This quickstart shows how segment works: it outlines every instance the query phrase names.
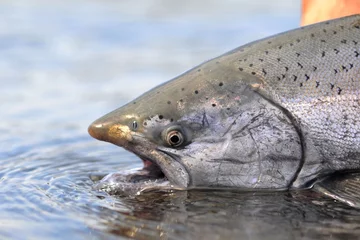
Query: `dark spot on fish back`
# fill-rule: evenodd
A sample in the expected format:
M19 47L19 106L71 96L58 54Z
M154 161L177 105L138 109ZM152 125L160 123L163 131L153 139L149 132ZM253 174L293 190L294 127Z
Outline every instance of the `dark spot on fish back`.
M252 75L256 75L256 72L251 72Z
M223 86L223 82L220 82L219 85L220 87Z
M316 88L318 88L320 84L320 82L318 81L316 81Z
M325 51L322 52L322 57L325 57Z
M333 90L334 86L334 84L330 83L331 87L331 90Z
M167 104L171 104L171 101L168 101Z
M337 91L338 95L340 95L342 91L342 89L340 87L336 88L339 89Z
M308 81L310 78L306 73L305 76L305 81Z
M159 119L163 119L163 115L159 115Z
M194 93L197 94L200 92L197 90L195 90Z
M353 52L357 55L354 56L357 57L359 56L359 53L356 51Z
M242 71L243 71L243 68L240 67L239 70Z
M344 39L340 41L342 42L340 43L346 44L347 42L348 41Z
M335 53L338 54L339 52L339 50L338 49L334 49Z
M297 62L297 64L302 70L303 66L301 63Z
M216 104L214 103L211 105L214 107L216 107Z

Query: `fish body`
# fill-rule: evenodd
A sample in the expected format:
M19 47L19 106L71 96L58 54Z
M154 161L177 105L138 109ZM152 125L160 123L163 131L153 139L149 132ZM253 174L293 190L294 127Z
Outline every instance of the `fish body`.
M121 146L139 156L145 163L144 169L157 169L174 185L184 188L195 187L225 187L255 189L286 189L307 187L318 179L342 171L350 170L355 171L360 170L360 106L359 102L360 80L360 15L347 17L307 26L247 44L202 64L175 78L153 89L122 107L95 121L89 128L89 133L95 138Z

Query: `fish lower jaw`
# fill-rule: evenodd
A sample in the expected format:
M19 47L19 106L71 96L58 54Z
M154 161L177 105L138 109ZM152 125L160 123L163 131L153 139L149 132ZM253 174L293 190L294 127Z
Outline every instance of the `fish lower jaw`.
M118 195L130 197L134 197L142 193L154 191L168 191L174 189L157 164L151 161L146 159L142 159L144 167L140 169L111 173L102 178L99 182L94 185L94 189L107 192L112 195Z
M157 160L156 162L159 167L169 181L172 187L183 190L188 188L191 184L191 178L188 169L182 164L180 159L178 156L163 149L157 148L157 150L151 153L153 157Z

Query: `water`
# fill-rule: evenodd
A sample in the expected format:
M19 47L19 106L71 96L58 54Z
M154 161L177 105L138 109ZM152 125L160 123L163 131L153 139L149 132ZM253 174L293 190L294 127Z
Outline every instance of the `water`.
M91 139L87 133L87 127L93 120L118 107L152 87L183 72L197 64L247 42L296 27L299 23L300 1L279 0L275 1L189 1L140 0L136 1L67 1L5 0L0 2L0 162L0 239L8 239L99 239L125 238L148 239L289 239L293 238L310 239L357 239L360 233L360 212L310 191L267 193L247 193L220 191L184 191L167 193L155 192L133 198L109 195L92 189L93 183L89 176L105 174L118 170L128 170L141 167L141 160L120 148Z

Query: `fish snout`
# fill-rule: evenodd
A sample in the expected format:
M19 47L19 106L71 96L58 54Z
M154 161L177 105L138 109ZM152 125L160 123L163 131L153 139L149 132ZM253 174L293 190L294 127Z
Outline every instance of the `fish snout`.
M88 127L88 131L91 136L96 139L112 143L116 145L123 146L125 145L132 140L132 138L131 131L129 127L125 125L113 123L111 122L102 122L98 120L94 122Z
M98 140L105 141L107 141L108 130L108 126L105 125L107 124L99 123L96 121L95 120L88 128L88 133L94 138Z

